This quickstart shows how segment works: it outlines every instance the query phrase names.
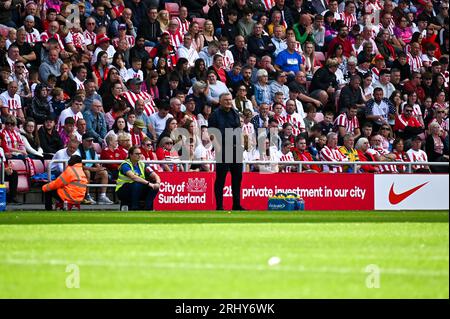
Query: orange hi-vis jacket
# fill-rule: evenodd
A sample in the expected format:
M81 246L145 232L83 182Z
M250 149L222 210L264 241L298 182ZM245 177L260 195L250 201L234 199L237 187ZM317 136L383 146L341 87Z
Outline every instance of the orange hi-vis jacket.
M81 203L85 197L88 181L82 167L82 163L78 163L72 166L68 166L60 176L53 181L42 186L42 190L45 192L56 190L59 196L63 201L67 201L68 203L77 204Z

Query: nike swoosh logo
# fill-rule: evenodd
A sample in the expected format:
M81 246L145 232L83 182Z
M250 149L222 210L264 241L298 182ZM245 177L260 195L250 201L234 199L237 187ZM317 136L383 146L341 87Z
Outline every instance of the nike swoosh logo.
M427 184L430 182L425 182L427 183L424 183L404 192L397 194L394 191L394 183L392 183L389 194L389 201L392 205L396 205L398 204Z

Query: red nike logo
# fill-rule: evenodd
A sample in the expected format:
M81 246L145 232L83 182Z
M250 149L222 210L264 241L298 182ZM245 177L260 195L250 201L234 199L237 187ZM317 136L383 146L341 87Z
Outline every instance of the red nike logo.
M389 194L389 202L393 205L397 205L411 195L424 186L430 182L426 182L426 183L420 185L404 192L399 194L396 194L394 191L394 182L391 186Z

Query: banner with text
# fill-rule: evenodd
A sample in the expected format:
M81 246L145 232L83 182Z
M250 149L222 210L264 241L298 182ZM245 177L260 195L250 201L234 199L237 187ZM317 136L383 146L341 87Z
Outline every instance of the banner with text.
M288 193L295 193L301 196L305 201L305 209L310 210L374 210L374 174L290 174L282 173L270 174L244 173L241 190L241 203L247 210L267 210L268 198L279 192ZM214 186L215 173L160 173L162 181L160 191L155 201L155 210L215 210ZM232 202L231 178L229 174L223 191L224 197L224 209L231 209Z

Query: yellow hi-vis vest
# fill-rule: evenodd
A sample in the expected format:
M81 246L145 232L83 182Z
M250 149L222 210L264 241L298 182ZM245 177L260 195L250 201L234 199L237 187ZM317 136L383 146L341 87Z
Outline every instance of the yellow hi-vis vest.
M133 173L138 176L144 179L145 179L145 165L143 162L139 161L138 163L140 171L140 175L135 170L134 166L130 160L126 160L120 165L119 170L118 179L117 179L115 191L117 192L124 184L129 183L133 183L134 181L130 178L122 173L121 169L124 164L129 164Z

